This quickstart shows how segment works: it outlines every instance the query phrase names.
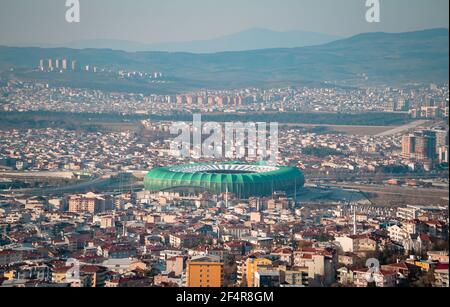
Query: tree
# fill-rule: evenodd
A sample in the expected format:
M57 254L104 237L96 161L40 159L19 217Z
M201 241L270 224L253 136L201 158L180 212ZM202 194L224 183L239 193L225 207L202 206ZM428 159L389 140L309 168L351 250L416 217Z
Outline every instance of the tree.
M411 287L422 287L420 288L427 287L432 287L433 283L434 285L435 279L434 272L432 271L431 271L421 274L415 282L411 283Z

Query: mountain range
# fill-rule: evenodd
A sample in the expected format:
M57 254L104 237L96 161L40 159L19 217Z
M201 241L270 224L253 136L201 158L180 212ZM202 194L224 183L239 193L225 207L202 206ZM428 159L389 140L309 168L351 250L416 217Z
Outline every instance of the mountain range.
M242 51L262 49L303 47L324 44L338 39L341 37L326 34L300 31L289 31L283 32L260 28L254 28L248 30L229 35L207 40L202 40L182 42L175 42L147 44L139 42L109 39L96 39L75 41L66 43L56 44L30 44L33 46L49 48L58 48L62 47L76 49L110 49L130 52L149 51L183 52L198 53L212 53L232 51Z
M333 84L345 86L401 85L448 81L449 69L449 29L431 29L405 33L366 33L320 45L295 48L280 48L233 52L225 52L206 54L199 54L183 52L137 52L133 53L106 49L22 48L0 47L0 70L23 78L38 79L65 85L145 92L168 91L166 92L205 88L238 88L253 86L303 85L308 83ZM160 71L170 78L171 83L163 85L153 85L120 81L95 77L84 77L80 74L49 74L30 73L21 75L17 68L14 73L9 72L10 67L35 68L40 59L63 58L76 59L79 63L94 65L101 67L118 67L122 69L142 71Z

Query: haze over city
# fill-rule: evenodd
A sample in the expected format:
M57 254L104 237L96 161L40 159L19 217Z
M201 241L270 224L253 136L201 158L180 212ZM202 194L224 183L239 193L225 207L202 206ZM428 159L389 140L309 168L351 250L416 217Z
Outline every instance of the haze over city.
M128 1L114 0L80 1L81 13L81 22L77 24L68 24L64 18L66 9L64 0L3 0L1 4L0 19L0 45L28 45L65 44L82 40L107 39L131 41L147 44L167 42L182 42L212 39L256 28L261 28L276 31L302 31L320 33L341 37L347 37L366 32L405 32L433 28L449 28L449 3L445 0L433 0L431 6L429 1L411 0L381 1L381 11L383 22L372 24L367 23L364 18L366 11L365 1L357 0L324 0L320 1L310 0L231 0L227 1L215 0L153 0L149 1L135 0Z

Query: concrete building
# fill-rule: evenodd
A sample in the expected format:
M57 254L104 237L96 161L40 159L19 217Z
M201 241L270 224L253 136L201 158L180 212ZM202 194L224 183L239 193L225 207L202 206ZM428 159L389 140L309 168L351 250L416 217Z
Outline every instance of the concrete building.
M372 252L377 250L377 244L375 240L366 235L355 235L351 236L337 237L335 242L338 242L343 252L349 252L353 253L362 252Z
M98 213L104 212L110 210L111 210L113 202L111 197L104 195L97 194L91 193L86 193L88 194L70 196L68 200L69 208L69 212L76 213L82 213L84 212L93 214Z
M374 286L379 288L388 287L396 287L397 282L396 281L396 272L390 272L381 270L371 273L367 268L362 270L355 270L355 276L354 285L357 287L367 287Z
M428 163L431 166L435 163L437 155L437 145L436 133L433 131L423 131L404 136L402 140L402 153L404 158L409 159L413 159Z
M169 273L173 272L175 276L175 277L179 277L184 274L183 273L186 267L186 257L182 256L178 256L170 258L166 262L166 271Z
M209 256L202 256L194 257L187 261L187 287L221 287L223 284L223 263L220 258L220 257L208 255Z
M449 265L450 264L447 263L443 264L438 264L435 269L434 272L435 281L433 286L435 287L448 288L449 286Z
M255 272L254 283L254 287L261 288L269 288L280 287L281 279L279 270L269 270L263 269L263 270Z

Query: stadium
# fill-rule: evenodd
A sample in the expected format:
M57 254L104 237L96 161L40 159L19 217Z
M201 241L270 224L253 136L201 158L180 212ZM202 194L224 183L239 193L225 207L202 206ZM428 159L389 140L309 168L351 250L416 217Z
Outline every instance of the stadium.
M152 169L146 176L144 182L146 190L153 192L164 191L169 192L198 194L205 192L218 195L227 192L232 193L241 199L247 199L251 197L263 197L272 195L275 192L284 192L290 195L296 193L303 187L305 182L303 173L296 168L288 167L262 165L256 164L223 163L221 164L193 164L173 166Z

